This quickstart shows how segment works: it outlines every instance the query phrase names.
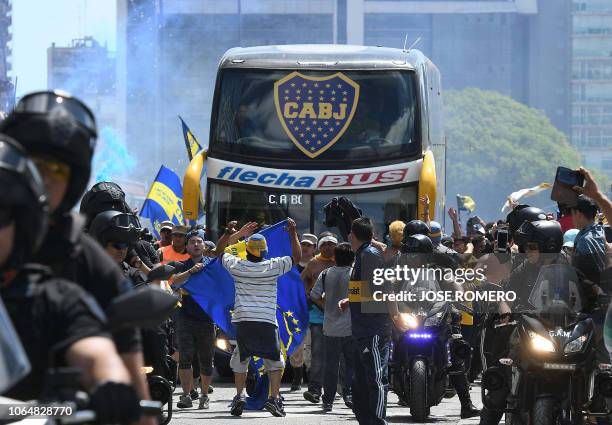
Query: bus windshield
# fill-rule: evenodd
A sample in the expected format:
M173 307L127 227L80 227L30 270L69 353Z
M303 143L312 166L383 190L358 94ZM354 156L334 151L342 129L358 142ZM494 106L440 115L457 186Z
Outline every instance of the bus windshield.
M234 160L247 159L252 164L282 160L298 166L327 166L344 162L353 166L357 163L415 158L422 152L419 138L416 78L413 71L308 71L241 69L226 69L221 71L220 81L214 107L212 138L209 152L216 157Z
M374 236L382 241L388 231L388 225L395 220L407 221L416 216L417 202L417 187L413 185L390 189L367 192L355 192L344 194L330 193L284 192L268 188L251 188L224 184L219 182L208 182L208 202L211 208L207 218L207 227L213 237L219 236L219 230L231 220L237 220L240 226L250 221L255 221L264 227L291 217L296 221L299 233L319 233L329 229L323 225L325 217L323 207L335 196L347 196L361 208L364 215L372 219L374 226Z

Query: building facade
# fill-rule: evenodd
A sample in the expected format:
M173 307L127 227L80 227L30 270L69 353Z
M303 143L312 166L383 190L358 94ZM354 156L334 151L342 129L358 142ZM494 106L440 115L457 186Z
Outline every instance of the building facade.
M68 46L56 46L54 42L47 50L47 88L52 89L58 89L63 90L80 98L90 107L96 116L98 127L101 129L107 126L114 128L117 124L117 110L115 106L117 102L115 80L115 59L105 46L100 45L93 37L86 37L82 39L76 39Z
M0 0L0 113L8 113L14 105L15 99L15 90L14 81L10 78L11 70L11 58L12 54L11 50L12 34L12 5L10 0Z
M553 124L566 133L570 134L571 74L571 0L398 0L394 1L360 0L118 0L118 72L125 72L127 79L119 84L121 97L125 100L125 129L127 137L137 154L148 154L154 164L162 163L181 171L186 167L187 155L184 151L178 114L184 118L201 142L206 143L218 61L227 49L237 46L306 43L341 43L402 48L414 45L432 59L442 71L444 89L459 89L474 87L501 92L521 102L545 111ZM146 170L149 176L157 170Z
M572 87L572 124L571 129L572 143L582 152L586 166L599 168L612 179L612 0L573 0L572 16L573 24L572 40L573 44L572 69L571 83Z

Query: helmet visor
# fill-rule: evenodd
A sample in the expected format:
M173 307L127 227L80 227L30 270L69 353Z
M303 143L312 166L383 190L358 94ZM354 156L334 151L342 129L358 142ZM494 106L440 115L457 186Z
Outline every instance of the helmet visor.
M537 229L535 227L532 223L528 221L524 221L514 234L515 243L519 246L525 245L527 242L531 242L531 236L535 233Z
M18 150L15 146L0 139L0 169L6 170L25 176L26 180L30 183L30 188L37 199L43 199L47 197L44 191L44 185L41 177L33 162L28 159L23 153ZM0 199L0 205L2 205L2 201Z
M94 116L90 109L82 102L66 94L55 92L39 92L30 94L23 97L17 104L15 108L15 112L24 113L44 114L53 112L55 110L62 110L70 114L71 117L85 128L91 134L93 138L97 137L96 125Z
M123 228L127 229L131 227L133 228L140 229L141 227L138 217L133 214L124 213L116 215L112 218L111 222L113 227Z

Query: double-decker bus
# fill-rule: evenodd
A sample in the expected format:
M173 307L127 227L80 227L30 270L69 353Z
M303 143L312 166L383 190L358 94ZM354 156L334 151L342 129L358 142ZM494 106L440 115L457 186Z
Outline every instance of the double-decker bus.
M380 241L387 232L387 226L394 220L410 220L421 216L418 196L428 194L430 198L430 217L443 216L445 161L445 142L442 124L441 76L435 65L419 51L374 47L335 45L284 45L231 49L224 54L219 66L214 95L206 169L206 226L215 238L229 220L255 221L263 225L272 224L290 216L296 220L299 231L317 234L325 229L323 208L333 197L347 196L375 223L375 235ZM192 178L200 179L196 169Z

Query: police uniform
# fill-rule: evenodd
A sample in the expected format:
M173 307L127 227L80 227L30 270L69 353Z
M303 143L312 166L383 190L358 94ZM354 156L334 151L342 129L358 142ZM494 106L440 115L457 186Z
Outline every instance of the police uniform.
M104 310L115 297L132 289L132 283L123 275L118 267L99 244L88 235L81 231L81 217L77 215L64 215L50 228L41 248L38 252L34 262L51 267L54 275L76 283L92 295ZM140 334L136 328L113 332L113 339L120 354L141 351L141 345Z
M8 312L26 352L32 367L31 372L5 394L7 397L22 400L39 399L43 393L44 385L47 368L55 366L65 366L64 355L69 346L83 338L94 336L108 336L103 329L105 318L102 311L94 299L81 288L73 283L60 279L47 279L44 273L31 273L23 272L14 281L0 291Z

